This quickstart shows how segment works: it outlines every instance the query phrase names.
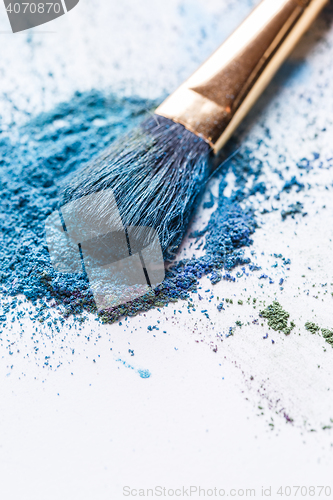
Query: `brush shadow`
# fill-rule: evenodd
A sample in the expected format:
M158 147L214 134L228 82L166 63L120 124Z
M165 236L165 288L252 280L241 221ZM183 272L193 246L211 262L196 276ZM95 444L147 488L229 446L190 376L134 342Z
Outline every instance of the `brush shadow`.
M309 54L313 49L325 36L328 31L332 28L333 22L333 4L330 2L313 24L311 28L300 41L290 56L284 63L278 71L269 85L240 126L233 136L218 155L212 161L212 174L220 173L228 169L228 158L234 155L241 146L244 140L244 138L258 121L258 119L276 96L301 69Z

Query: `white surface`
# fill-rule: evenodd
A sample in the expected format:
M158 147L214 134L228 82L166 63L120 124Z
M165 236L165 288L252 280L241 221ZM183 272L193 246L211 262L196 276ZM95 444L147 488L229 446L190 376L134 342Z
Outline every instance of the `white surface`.
M122 487L145 488L159 485L171 488L194 485L209 488L257 488L257 496L261 496L261 487L273 486L271 498L282 498L276 494L278 486L307 486L332 485L333 431L321 430L333 417L333 349L321 339L304 330L304 322L312 319L324 327L332 327L332 228L333 204L330 190L324 188L333 182L332 171L316 169L303 180L313 185L301 195L309 216L282 222L279 211L262 217L262 228L255 232L253 257L271 277L287 276L283 291L261 279L255 273L234 283L221 282L213 287L203 278L197 312L189 314L186 301L113 325L101 325L93 319L80 330L68 321L58 334L25 320L12 325L7 334L14 356L1 346L0 429L0 498L6 500L91 500L122 499ZM251 7L251 2L232 2L218 0L182 2L108 2L83 0L71 13L30 34L1 34L1 79L0 112L2 129L69 97L74 90L109 87L154 98L173 90L234 28ZM321 18L285 68L243 126L244 143L255 148L257 139L265 137L256 154L265 160L267 178L274 186L280 182L272 169L290 167L290 177L297 172L295 162L317 150L323 159L331 157L332 87L332 31ZM238 305L236 300L255 296L268 302L276 296L298 326L288 338L250 322L258 316L258 308ZM271 267L276 261L271 255L280 252L293 260L289 271ZM216 309L217 297L233 297L235 304L220 314ZM224 338L237 319L250 323L236 330L235 336ZM4 9L0 7L0 31L10 30ZM136 370L149 369L152 377L142 380ZM281 199L286 207L294 197L286 194ZM277 161L279 154L285 155L288 163L280 165ZM51 356L52 368L44 366L45 356ZM293 425L285 421L284 411L294 419ZM209 309L210 320L198 312ZM159 330L147 331L147 325L157 325ZM265 126L270 128L270 137L264 135ZM328 291L321 301L318 292Z

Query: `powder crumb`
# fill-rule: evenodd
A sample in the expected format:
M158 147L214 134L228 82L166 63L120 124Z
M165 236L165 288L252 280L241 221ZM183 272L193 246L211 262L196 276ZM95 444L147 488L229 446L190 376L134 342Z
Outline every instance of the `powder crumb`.
M278 331L282 331L285 335L289 335L295 326L295 322L291 321L288 327L288 322L290 314L282 308L278 301L275 301L265 309L260 312L260 316L268 320L268 326L272 328L273 330Z
M305 328L313 334L314 334L318 333L319 329L319 326L312 322L309 322L309 321L305 323Z

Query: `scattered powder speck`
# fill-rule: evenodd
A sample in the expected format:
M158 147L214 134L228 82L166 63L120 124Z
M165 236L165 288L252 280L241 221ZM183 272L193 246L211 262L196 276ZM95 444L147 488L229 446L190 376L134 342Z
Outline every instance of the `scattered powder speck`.
M137 369L131 365L127 362L121 359L117 359L116 361L120 363L125 367L131 370L134 370L140 377L144 379L152 377L151 376L151 374L149 370L147 369ZM95 361L94 359L93 361Z

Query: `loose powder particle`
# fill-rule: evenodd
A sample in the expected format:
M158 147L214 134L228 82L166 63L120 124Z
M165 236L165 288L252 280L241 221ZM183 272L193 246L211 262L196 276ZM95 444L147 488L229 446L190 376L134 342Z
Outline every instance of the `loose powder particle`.
M322 328L321 331L324 338L328 341L330 339L332 339L333 341L333 330L325 329L327 328Z
M315 334L319 332L319 326L312 322L309 322L309 321L305 323L305 328L313 334Z

